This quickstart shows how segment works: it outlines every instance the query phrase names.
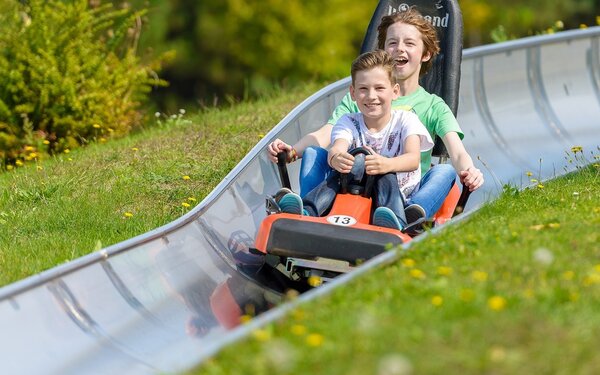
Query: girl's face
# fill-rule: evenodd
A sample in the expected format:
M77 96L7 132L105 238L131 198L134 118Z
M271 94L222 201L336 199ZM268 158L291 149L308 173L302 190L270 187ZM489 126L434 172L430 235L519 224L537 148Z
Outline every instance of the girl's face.
M424 46L420 32L415 26L398 22L388 27L387 32L384 49L391 55L395 62L395 76L398 81L405 81L409 79L416 79L418 81L421 63L430 60L430 53L424 54Z
M385 122L389 121L389 115L391 111L392 100L398 96L398 85L391 82L388 74L383 67L376 67L369 70L357 71L353 85L350 86L350 92L352 97L356 102L362 114L369 123L373 120L378 123L381 121Z

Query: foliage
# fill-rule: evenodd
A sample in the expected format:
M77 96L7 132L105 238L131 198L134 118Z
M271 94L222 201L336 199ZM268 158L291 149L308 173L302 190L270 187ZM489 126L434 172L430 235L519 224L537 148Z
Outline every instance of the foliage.
M357 54L370 18L377 4L376 0L349 2L345 0L331 0L323 2L299 0L275 0L253 1L229 0L209 0L195 2L173 1L154 1L149 10L149 30L142 36L141 44L161 53L175 48L177 56L170 67L165 67L164 76L171 84L168 93L174 93L209 104L227 97L244 98L258 94L275 86L311 80L331 81L349 75L349 63ZM176 111L178 104L166 104L162 110ZM166 90L159 90L158 96L165 101ZM145 0L132 1L136 6Z
M552 32L564 29L578 29L582 24L593 25L597 23L596 18L600 13L597 1L593 0L460 0L460 5L463 15L465 27L465 46L470 46L508 40L538 34L542 32Z
M39 160L46 153L59 153L96 140L102 142L108 138L126 134L141 122L141 107L152 85L163 84L153 71L161 64L157 61L152 65L142 65L136 54L136 46L139 36L143 11L133 12L127 9L114 9L110 4L94 7L88 6L87 0L63 1L32 0L21 3L11 0L1 0L0 24L0 163L20 165L26 160Z

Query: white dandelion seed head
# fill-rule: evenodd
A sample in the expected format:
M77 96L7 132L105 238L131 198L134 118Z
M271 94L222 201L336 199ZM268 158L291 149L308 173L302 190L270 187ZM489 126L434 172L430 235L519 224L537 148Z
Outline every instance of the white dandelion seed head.
M379 362L377 373L379 375L409 375L413 374L413 366L411 362L408 358L403 355L396 353L385 355Z
M554 257L553 253L548 249L546 248L538 248L538 249L534 251L533 256L534 261L542 265L547 266L553 263Z

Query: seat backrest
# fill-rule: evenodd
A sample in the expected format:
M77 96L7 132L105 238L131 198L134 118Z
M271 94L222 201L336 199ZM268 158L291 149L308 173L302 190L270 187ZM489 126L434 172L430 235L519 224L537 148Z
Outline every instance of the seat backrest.
M420 78L420 83L427 91L443 98L456 117L458 105L460 78L460 67L462 59L462 46L463 28L462 15L457 0L380 0L369 24L361 49L361 53L377 49L377 28L383 16L407 9L413 6L436 27L440 44L440 53L435 59L430 70ZM433 155L445 157L449 155L440 139L436 137Z

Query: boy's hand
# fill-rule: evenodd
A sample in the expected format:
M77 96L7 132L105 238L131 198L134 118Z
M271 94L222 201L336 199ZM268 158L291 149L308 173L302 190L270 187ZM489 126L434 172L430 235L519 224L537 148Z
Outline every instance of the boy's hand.
M329 162L330 166L337 171L341 173L349 173L354 165L354 157L350 154L346 152L337 152L332 155Z
M464 170L459 173L460 180L471 192L477 189L483 185L484 181L483 175L481 171L475 167L472 166Z
M292 152L292 146L287 144L281 140L280 139L275 139L272 143L271 142L267 148L269 155L269 159L274 162L277 163L277 154L282 151L285 151L288 156L287 158L289 161L290 157L290 153Z
M365 170L368 175L380 175L388 173L390 169L388 163L389 163L389 159L374 152L370 147L366 147L372 152L372 155L367 155L365 158Z

